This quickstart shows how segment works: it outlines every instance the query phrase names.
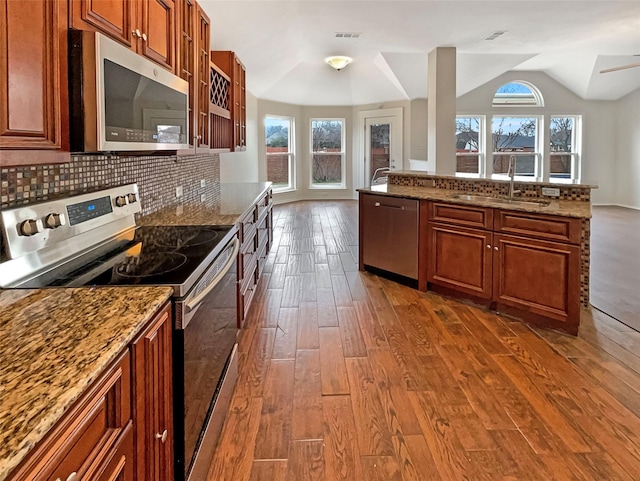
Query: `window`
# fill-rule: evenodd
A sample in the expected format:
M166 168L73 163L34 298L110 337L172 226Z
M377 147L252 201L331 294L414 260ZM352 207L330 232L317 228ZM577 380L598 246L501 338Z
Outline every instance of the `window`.
M267 179L273 183L273 192L281 192L295 189L293 162L294 153L293 138L293 119L287 117L265 116L265 123L266 156L267 170Z
M579 117L573 116L552 116L550 119L550 129L549 133L550 149L550 180L559 182L573 180L579 178L579 172L580 160L578 150L578 145L577 136L579 129Z
M463 176L479 176L484 160L484 118L479 116L470 117L468 116L457 116L456 121L456 174Z
M344 119L311 119L311 156L312 160L311 173L311 188L345 188L344 135Z
M493 116L492 121L492 139L493 157L492 176L498 177L507 175L510 157L515 157L515 176L541 178L541 161L542 157L540 153L538 132L539 118L535 116L521 117Z
M495 107L514 106L544 106L543 98L539 90L533 85L527 82L521 81L514 81L503 85L497 90L494 96L492 105Z

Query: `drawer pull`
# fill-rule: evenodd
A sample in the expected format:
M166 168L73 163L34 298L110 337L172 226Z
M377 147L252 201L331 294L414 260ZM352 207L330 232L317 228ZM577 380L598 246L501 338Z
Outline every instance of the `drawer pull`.
M162 443L165 443L166 440L168 435L168 430L165 429L162 433L156 433L155 436L156 439L160 439Z

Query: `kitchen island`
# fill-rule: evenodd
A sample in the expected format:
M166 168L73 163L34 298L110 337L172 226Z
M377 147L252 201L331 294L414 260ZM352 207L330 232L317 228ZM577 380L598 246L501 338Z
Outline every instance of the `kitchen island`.
M413 282L421 290L430 289L451 295L466 297L486 306L545 327L557 328L576 334L579 324L581 306L588 307L590 193L591 185L547 184L532 182L519 182L515 185L520 196L508 196L514 186L503 180L458 178L409 171L390 173L388 184L359 190L360 202L360 269L379 270L399 275ZM546 195L552 190L553 196L542 197L543 187Z
M136 287L126 288L103 287L99 288L68 288L0 290L0 350L2 357L0 368L0 383L2 394L0 401L0 480L4 480L8 475L38 444L101 374L120 354L167 301L173 291L164 287Z

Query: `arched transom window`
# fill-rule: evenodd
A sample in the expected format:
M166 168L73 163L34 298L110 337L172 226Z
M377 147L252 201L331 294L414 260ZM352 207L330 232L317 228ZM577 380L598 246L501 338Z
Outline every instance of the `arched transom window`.
M540 107L544 106L544 101L541 93L533 84L523 81L513 81L503 85L495 92L492 105L495 107L508 106L529 106Z

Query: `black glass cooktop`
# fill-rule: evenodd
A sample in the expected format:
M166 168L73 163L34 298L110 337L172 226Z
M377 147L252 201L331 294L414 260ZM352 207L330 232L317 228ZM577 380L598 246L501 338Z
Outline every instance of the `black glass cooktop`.
M175 286L184 284L187 280L214 252L224 248L220 244L232 227L228 226L202 227L198 226L141 226L136 229L133 244L127 250L126 255L110 267L85 284L90 285L166 285Z

